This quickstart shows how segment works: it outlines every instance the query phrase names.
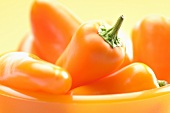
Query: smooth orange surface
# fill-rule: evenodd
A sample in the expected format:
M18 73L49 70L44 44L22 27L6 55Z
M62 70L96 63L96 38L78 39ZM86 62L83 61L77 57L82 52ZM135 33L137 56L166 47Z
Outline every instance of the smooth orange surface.
M14 90L4 86L0 85L0 94L1 92L0 98L1 102L0 103L0 108L1 112L6 113L51 113L49 112L58 113L107 113L114 113L112 112L121 113L127 113L125 112L132 113L169 113L170 109L169 104L170 106L170 85L159 88L138 92L131 93L117 94L110 95L88 96L73 96L63 95L57 96L53 95L41 94L42 95L37 94L19 91Z
M71 9L69 9L59 2L55 1L54 3L52 0L36 0L32 5L30 13L31 28L33 36L34 46L35 50L38 50L34 53L34 50L33 53L40 57L40 58L52 63L55 63L58 58L62 53L63 52L70 41L72 37L72 36L82 22L71 12Z
M69 73L62 68L58 66L52 64L42 60L38 57L32 54L31 54L24 52L10 52L5 54L0 57L0 84L6 85L6 86L18 89L27 90L31 92L42 92L54 94L64 94L70 89L72 82Z
M57 0L65 5L81 18L84 20L95 19L100 19L113 20L119 16L123 14L125 18L125 20L122 27L129 36L132 28L136 22L147 15L151 15L155 14L162 15L169 17L170 17L169 10L170 9L169 5L170 1L168 0L154 1L156 0L137 0L139 1L133 0L103 0L99 1L93 0L88 0L84 1L80 0ZM34 1L35 0L0 0L0 32L0 53L17 49L18 45L22 39L25 34L31 31L30 24L30 12L31 6Z
M139 92L123 94L114 95L96 96L62 96L31 94L27 92L16 91L7 87L0 85L0 112L5 113L62 113L114 113L112 112L121 113L170 113L170 85L160 88ZM170 12L169 14L170 6L169 8L170 1L168 0L154 1L156 0L142 0L138 1L134 0L97 0L84 0L86 1L78 0L57 0L63 3L67 6L79 16L84 20L95 19L105 19L112 20L121 15L122 13L125 17L125 21L122 27L130 37L132 27L136 24L136 22L147 15L154 15L152 14L164 15L170 18ZM32 4L34 0L0 0L0 49L0 53L2 53L13 50L17 49L20 42L27 33L31 31L30 22L30 9Z
M145 63L146 64L152 68L158 79L166 80L166 81L170 82L170 68L169 70L170 64L170 51L169 47L170 41L170 21L167 17L161 16L149 16L147 17L146 17L137 24L133 30L132 35L133 51L134 55L134 61L141 62Z
M28 52L32 54L36 55L37 51L35 48L34 38L32 34L33 33L27 33L20 42L18 46L17 51Z
M113 47L113 48L105 41L103 39L98 33L99 28L102 24L103 26L103 21L97 20L95 21L89 21L81 25L76 32L68 45L66 49L57 60L56 65L60 66L65 69L69 72L72 78L72 88L74 88L87 83L92 82L111 73L121 65L124 59L125 55L125 47L123 46Z
M107 76L95 81L95 82L90 83L83 86L78 87L70 91L70 94L75 95L96 95L117 94L132 92L136 92L139 91L152 89L155 88L159 88L159 83L158 85L157 79L154 73L151 68L146 65L142 63L133 63L129 65Z

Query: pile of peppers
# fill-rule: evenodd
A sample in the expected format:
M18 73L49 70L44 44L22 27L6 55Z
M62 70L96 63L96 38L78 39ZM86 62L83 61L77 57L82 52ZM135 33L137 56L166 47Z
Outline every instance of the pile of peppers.
M112 26L106 21L97 19L95 20L84 21L79 18L65 6L57 1L41 0L37 0L33 2L30 13L31 29L32 31L25 36L18 47L16 51L1 54L0 59L0 84L1 84L14 89L29 91L29 92L44 93L59 95L95 95L116 94L141 91L166 86L170 80L170 69L169 71L170 64L168 60L170 57L170 52L168 49L168 44L170 41L170 22L165 17L159 16L149 16L141 20L140 24L139 24L132 29L132 34L130 38L124 35L121 35L120 28L124 20L123 14L118 18ZM133 51L130 53L127 51Z

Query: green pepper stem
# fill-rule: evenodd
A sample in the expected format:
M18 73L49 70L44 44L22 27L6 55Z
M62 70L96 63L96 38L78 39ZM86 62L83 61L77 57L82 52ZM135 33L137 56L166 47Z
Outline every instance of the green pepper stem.
M98 32L101 37L109 44L110 44L110 45L112 48L122 46L121 42L117 35L122 23L124 19L123 15L121 16L120 16L114 26L110 28L106 28L106 26L105 25L101 25L99 28Z
M167 81L163 80L158 80L158 83L160 87L164 86L168 84Z

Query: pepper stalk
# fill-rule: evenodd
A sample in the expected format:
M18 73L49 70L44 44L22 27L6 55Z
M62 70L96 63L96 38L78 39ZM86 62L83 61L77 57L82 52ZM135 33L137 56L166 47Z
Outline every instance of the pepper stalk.
M124 19L123 15L121 16L120 16L114 26L110 28L107 28L105 24L104 26L104 24L99 27L98 34L109 44L112 48L117 47L123 46L122 45L120 38L119 39L117 35L122 23Z

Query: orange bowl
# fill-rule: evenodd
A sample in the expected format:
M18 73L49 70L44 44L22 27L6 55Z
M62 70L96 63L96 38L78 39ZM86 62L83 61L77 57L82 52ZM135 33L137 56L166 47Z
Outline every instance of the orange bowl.
M170 111L170 85L165 86L160 88L142 91L140 92L126 93L122 94L100 95L92 95L94 96L86 95L83 96L77 95L72 96L68 95L53 95L36 93L32 93L24 91L18 91L5 86L0 85L0 109L1 113L115 113L169 113Z

